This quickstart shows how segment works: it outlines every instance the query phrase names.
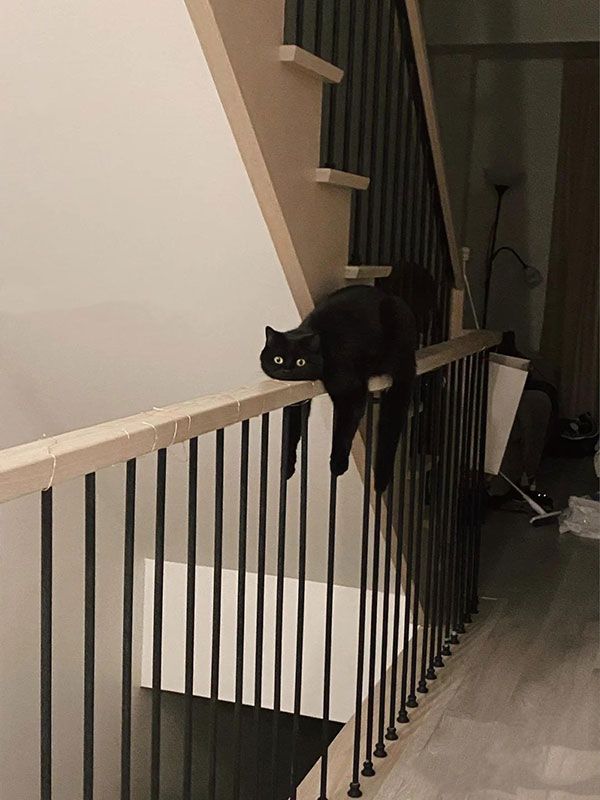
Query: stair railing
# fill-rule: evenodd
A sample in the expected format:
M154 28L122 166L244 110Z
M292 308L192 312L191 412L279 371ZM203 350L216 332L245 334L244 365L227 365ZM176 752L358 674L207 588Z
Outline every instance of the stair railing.
M317 440L306 410L303 414L298 474L286 481L284 452L289 434L289 407L324 394L323 384L266 381L256 387L182 403L0 451L0 500L3 509L40 495L40 631L24 630L21 636L39 640L39 797L51 800L58 770L52 755L61 732L54 717L54 676L81 672L81 684L72 681L73 698L82 692L82 721L69 718L82 732L82 770L69 796L91 799L99 778L116 784L121 798L165 796L223 798L332 798L365 794L384 756L399 757L394 741L417 705L434 701L436 679L478 606L477 594L488 371L487 350L499 341L495 333L477 332L421 349L411 415L400 445L393 481L384 495L373 495L371 476L378 398L390 383L385 376L371 381L363 458L362 534L351 553L338 550L340 500L349 477L331 478L327 490L312 478L316 458L328 462L328 441ZM121 613L111 624L120 628L120 670L107 679L121 688L120 755L109 776L98 774L95 757L98 704L95 679L106 655L97 648L98 611L107 602L98 582L98 568L118 576L122 586ZM56 583L57 531L67 510L81 524L83 599L82 659L66 660L55 644L62 620L52 612ZM140 521L140 472L148 478L148 458L153 462L153 557L146 560L146 620L144 627L150 707L148 725L134 724L140 679L136 660L142 612L139 602L140 537L148 524ZM168 754L170 770L177 772L176 790L165 790L165 737L169 731L162 712L172 651L171 624L182 632L179 646L182 737ZM109 514L114 535L114 514L99 490L108 472L123 502L121 563L100 563L99 523ZM169 516L170 474L187 484L187 504L174 524ZM170 539L186 540L186 569L176 581L166 554ZM224 560L224 539L233 535L227 518L236 505L234 570ZM344 589L336 581L342 559L355 565L356 586ZM316 547L325 557L323 584L307 580ZM340 662L339 624L344 613L352 631L344 646L348 662ZM174 586L185 582L185 600L177 617L169 599ZM317 719L322 734L311 752L305 741L310 718ZM346 741L346 757L329 760L330 744L339 727L343 725L334 744ZM315 519L310 511L328 490L328 519ZM307 694L316 674L320 701L309 704ZM196 695L206 696L200 733ZM220 707L226 700L231 711L225 728ZM322 636L316 657L306 644ZM186 446L185 473L181 472L181 445ZM73 493L81 485L81 512ZM356 597L356 606L343 607L348 596ZM290 495L299 517L290 518ZM12 687L3 685L0 693L7 698ZM198 767L198 747L207 756ZM278 489L268 482L276 470ZM21 725L3 715L3 724ZM20 762L21 773L33 767ZM226 668L227 652L235 655Z

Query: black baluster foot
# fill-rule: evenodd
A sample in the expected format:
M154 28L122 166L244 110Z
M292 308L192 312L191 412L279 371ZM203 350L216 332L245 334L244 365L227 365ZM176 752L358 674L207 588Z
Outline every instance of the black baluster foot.
M464 617L464 622L468 624L471 624L472 622L473 621L470 613L466 613Z
M420 693L428 693L428 688L425 679L421 679L417 687L417 691Z
M360 789L360 783L356 782L352 782L347 793L349 797L354 798L362 797L362 792Z
M398 715L397 720L399 723L404 724L409 723L410 720L407 713L405 709L401 709Z
M383 758L387 757L387 754L384 743L378 742L375 747L373 755L378 758Z
M451 656L452 652L450 648L449 643L446 643L443 647L441 652L443 656Z
M437 655L434 660L434 666L437 668L443 668L445 665L443 660L442 655ZM443 654L443 649L442 652Z
M396 730L395 727L388 727L387 731L385 735L385 738L390 741L394 741L398 739L398 735Z
M437 679L437 675L433 666L430 666L427 671L426 675L426 679L429 680L435 680Z
M460 639L458 637L456 633L453 633L450 638L450 644L455 645L459 644L460 643Z
M408 697L406 702L406 706L410 708L414 708L418 707L418 704L417 699L415 694L411 693Z
M375 775L375 770L373 766L373 762L369 760L364 762L363 767L361 774L366 777L371 777Z
M461 622L457 627L455 632L459 634L463 634L467 631L466 630L463 623Z

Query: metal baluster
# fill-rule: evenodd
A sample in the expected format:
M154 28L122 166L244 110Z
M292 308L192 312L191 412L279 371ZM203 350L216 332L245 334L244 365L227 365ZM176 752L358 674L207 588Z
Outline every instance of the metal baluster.
M350 163L344 168L362 175L367 175L367 166L365 162L365 133L367 126L367 118L368 66L368 61L370 30L370 5L365 3L363 7L362 34L362 45L360 49L360 69L357 95L359 99L357 159L355 169ZM350 264L363 264L365 257L362 245L363 229L364 191L355 191L352 196L351 219L351 247ZM346 112L352 113L350 105ZM347 124L353 120L347 120Z
M359 777L362 716L362 707L366 616L366 605L369 535L370 510L371 472L373 441L373 396L369 394L366 412L366 430L363 505L363 517L362 532L358 632L357 655L357 670L355 704L352 778L347 796L354 798L362 796Z
M377 47L382 37L383 17L383 0L377 0L376 4L374 65L372 83L371 119L370 123L371 137L368 170L365 174L369 174L371 179L370 186L366 192L365 207L366 205L365 244L364 257L367 263L376 263L378 257L372 252L375 229L374 215L377 192L377 183L380 178L377 163L377 157L382 144L384 152L387 148L379 137L380 119L379 107L380 91L380 86L384 48Z
M355 84L354 73L355 66L354 63L355 33L357 26L356 14L357 0L350 0L348 19L348 42L347 55L344 79L345 88L344 107L344 124L342 158L342 164L341 169L349 171L353 170L350 163L350 145L353 120L352 109L352 104ZM359 130L362 131L362 127L359 121ZM361 51L364 60L364 48ZM359 147L360 143L362 137L359 137Z
M470 357L466 356L463 361L464 369L464 378L461 408L461 455L459 463L459 492L457 501L456 520L457 552L456 551L454 610L454 630L458 633L465 633L463 614L463 585L466 543L466 505L468 497L468 477L467 472L469 437L468 427L469 415L469 389L471 381L471 372Z
M436 561L438 536L437 523L439 468L438 460L439 456L441 421L441 395L440 374L436 372L431 375L432 382L431 389L432 397L431 402L432 414L428 442L430 443L431 463L429 487L429 515L426 572L426 585L425 589L420 678L417 691L421 693L427 693L427 659L430 627L433 631L433 609L432 586L434 579L434 572Z
M338 85L327 84L324 88L323 106L326 125L322 128L325 133L325 141L322 151L324 155L324 166L335 168L335 153L337 124L337 99L339 95ZM339 39L340 35L340 0L334 0L332 18L332 38L331 61L334 65L338 65L340 45ZM350 92L348 65L345 72L344 86L345 92Z
M386 234L385 225L388 214L388 196L393 170L389 169L390 159L396 157L396 140L391 136L392 122L392 107L394 90L397 86L398 75L394 39L394 32L395 10L394 3L390 1L387 22L386 64L387 68L384 84L383 121L383 133L381 139L383 152L382 161L382 171L377 262L379 264L387 264L385 246Z
M320 787L319 800L327 800L328 754L330 714L333 619L334 588L335 550L336 520L337 486L337 476L331 474L330 482L329 522L326 594L324 656L323 700L322 713L322 745Z
M415 533L415 518L416 504L415 499L417 488L417 460L419 443L421 382L418 378L413 393L413 424L411 432L409 477L410 483L409 493L408 540L406 558L406 580L403 633L403 642L400 709L398 714L397 721L402 724L408 723L407 702L408 673L409 663L409 641L413 571L413 557ZM416 637L416 630L413 630L412 635Z
M260 752L261 729L262 683L264 628L265 583L268 486L269 430L269 414L262 414L261 426L261 447L259 501L257 572L256 636L254 674L254 754L255 776L255 795L257 799L261 796L260 782L261 775Z
M154 584L153 619L153 632L152 645L153 649L152 668L152 722L151 745L151 800L159 800L160 790L161 718L162 686L162 637L163 615L165 527L166 492L166 477L167 455L165 448L158 450L157 459L156 505Z
M275 631L274 687L272 734L271 768L273 800L277 800L277 770L278 758L282 679L281 673L282 665L284 588L285 564L286 524L287 500L286 459L289 441L289 412L287 408L283 409L280 473L277 563L276 596Z
M457 435L454 448L453 493L451 511L451 523L450 527L451 533L452 550L449 597L449 612L447 621L446 638L449 644L459 644L457 624L457 572L459 560L460 533L458 516L460 499L462 488L462 472L461 468L463 448L463 418L465 367L464 362L461 358L457 365L457 400L456 415ZM450 651L443 654L450 655Z
M415 560L413 616L411 650L410 691L406 703L407 707L414 708L418 706L416 694L417 673L418 635L418 624L420 611L423 537L423 524L425 497L425 433L429 424L431 395L429 380L429 375L420 380L421 394L424 389L426 393L423 403L423 412L419 427L419 438L417 442L418 454L418 475L419 484L417 506L416 539Z
M239 502L238 570L237 588L236 633L236 655L235 698L233 728L234 739L233 744L234 753L233 770L233 797L238 799L241 795L241 768L242 722L244 674L244 660L246 592L248 495L249 443L250 424L249 420L244 420L241 425L240 495Z
M465 531L466 535L461 595L462 611L462 618L464 623L472 623L470 612L470 598L472 594L472 564L475 496L476 492L475 473L476 437L475 427L476 415L478 373L476 356L472 354L469 358L471 368L469 386L469 413L468 418L466 483L465 492L466 496L465 511Z
M385 744L385 724L387 673L388 636L389 628L390 597L391 575L394 497L394 476L392 476L387 492L387 504L384 567L383 610L381 641L381 657L379 691L379 704L378 737L374 752L375 757L382 758L387 755Z
M52 794L52 612L53 570L53 502L52 488L41 492L41 584L40 607L40 794L41 800L51 800Z
M210 709L208 743L209 754L207 784L209 800L217 800L218 701L219 696L220 655L223 557L222 559L223 541L224 486L224 430L220 429L216 431L215 472L215 500L214 523L212 626L211 649Z
M83 800L92 800L93 796L94 742L95 656L95 574L96 552L96 491L95 472L85 475L85 575L84 650L84 712L83 735Z
M396 135L398 142L397 153L395 158L393 184L392 199L393 228L390 245L390 260L395 267L399 260L403 232L402 223L406 206L404 190L406 171L409 157L408 152L410 140L409 134L410 124L410 101L406 92L407 70L402 49L400 56L398 96L396 123ZM398 209L401 203L401 211Z
M447 425L448 435L446 441L444 464L445 487L443 503L443 521L441 529L443 537L442 546L442 557L439 602L439 623L436 656L434 660L434 667L439 668L444 666L443 655L451 655L449 644L445 642L445 635L450 626L449 616L450 612L449 593L452 548L451 543L452 535L451 530L452 522L451 509L453 493L453 464L457 438L457 362L452 362L449 367L449 375L447 391Z
M122 701L121 724L121 800L130 800L131 788L131 777L132 669L133 611L134 549L136 480L136 460L132 459L127 462L126 471L124 560L123 593L122 656Z
M366 777L374 776L375 772L372 759L373 745L374 715L375 671L375 665L377 641L378 594L379 578L379 562L381 529L382 495L379 491L375 500L375 515L373 539L371 605L368 687L366 738L366 757L361 774Z
M182 794L184 800L191 800L192 784L193 713L194 648L195 638L195 611L196 565L197 518L198 445L198 438L192 438L189 442L188 487L188 529L187 552L186 597L186 631L185 654L184 703L183 785Z
M489 353L481 354L483 376L481 396L481 411L479 433L480 441L478 471L480 489L478 508L473 570L473 578L471 608L471 613L478 613L479 598L478 594L479 572L481 541L481 527L483 515L483 488L487 427L488 403L489 375Z
M393 625L392 634L392 657L390 687L389 712L388 726L385 738L392 741L398 739L395 723L396 719L398 670L398 661L402 583L403 541L406 486L406 473L407 467L408 445L411 437L412 421L409 419L400 446L400 465L398 481L398 497L396 559L395 567L396 571L395 579Z
M305 609L306 562L307 550L307 511L308 489L308 427L309 407L306 403L302 405L301 428L300 504L298 567L298 584L296 630L296 653L293 726L292 733L292 743L290 763L290 800L296 800L299 776L297 772L297 754L300 730L300 719L302 708L302 688Z

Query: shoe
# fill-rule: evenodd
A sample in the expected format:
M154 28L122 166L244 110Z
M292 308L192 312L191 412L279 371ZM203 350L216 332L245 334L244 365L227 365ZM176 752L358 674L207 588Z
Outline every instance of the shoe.
M598 434L598 426L589 413L585 413L580 415L577 419L566 420L564 429L561 434L562 438L574 441L595 438Z

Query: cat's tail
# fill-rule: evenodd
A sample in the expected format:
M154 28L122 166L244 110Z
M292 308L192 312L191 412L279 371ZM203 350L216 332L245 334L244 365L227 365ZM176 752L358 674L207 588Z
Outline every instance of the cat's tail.
M375 467L375 490L381 494L387 487L393 475L395 456L399 440L405 425L411 398L416 371L414 356L411 355L401 369L393 377L392 387L383 393L380 406L377 449Z

